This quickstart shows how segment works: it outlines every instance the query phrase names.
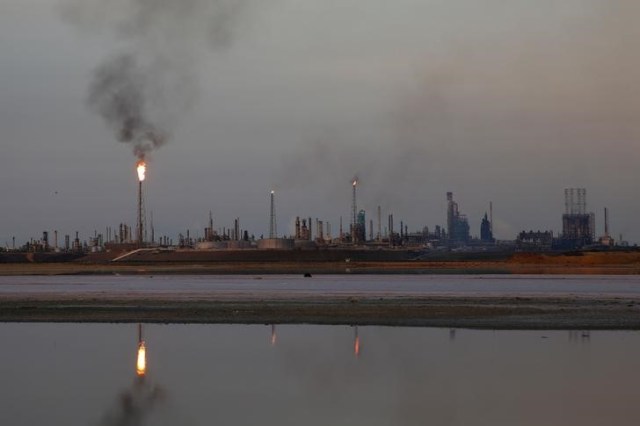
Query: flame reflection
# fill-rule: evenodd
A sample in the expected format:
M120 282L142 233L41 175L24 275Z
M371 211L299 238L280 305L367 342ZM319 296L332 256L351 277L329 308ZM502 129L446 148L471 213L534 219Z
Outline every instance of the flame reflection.
M139 343L138 347L136 367L136 372L138 376L145 376L146 372L146 349L144 341Z
M128 425L133 426L147 424L148 419L153 419L154 409L161 405L166 398L165 391L160 387L152 383L147 376L146 347L143 337L143 332L142 325L138 323L138 341L136 363L136 375L135 379L130 387L122 391L117 399L117 403L104 414L99 424L103 426L117 426Z

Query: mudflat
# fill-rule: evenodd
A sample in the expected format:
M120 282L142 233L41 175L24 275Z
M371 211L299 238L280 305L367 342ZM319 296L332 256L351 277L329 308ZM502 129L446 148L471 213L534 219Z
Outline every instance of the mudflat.
M122 293L115 295L54 295L43 293L7 294L0 299L0 321L75 322L149 322L172 323L260 323L271 324L294 323L372 325L453 327L501 329L640 329L640 298L550 297L473 297L463 296L399 297L344 295L335 294L258 297L250 294L198 295L151 293L143 295Z

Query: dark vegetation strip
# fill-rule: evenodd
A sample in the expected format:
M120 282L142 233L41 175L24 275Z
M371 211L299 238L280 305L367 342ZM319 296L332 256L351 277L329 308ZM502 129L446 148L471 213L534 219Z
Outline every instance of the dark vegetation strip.
M95 300L0 300L0 322L113 322L281 324L321 324L419 326L507 329L640 329L640 307L636 300L616 299L599 300L587 299L475 298L358 299L352 297L320 300L189 300L146 299L142 300L103 299Z

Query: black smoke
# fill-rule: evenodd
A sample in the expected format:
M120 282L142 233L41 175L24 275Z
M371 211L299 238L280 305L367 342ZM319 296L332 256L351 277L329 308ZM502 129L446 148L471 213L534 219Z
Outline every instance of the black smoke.
M141 159L170 140L173 129L182 116L193 105L199 91L199 74L207 52L229 48L240 33L238 29L254 0L120 0L112 2L97 0L65 0L61 10L64 18L82 31L91 34L112 33L118 45L94 70L88 90L87 104L90 109L100 115L119 141L130 145L135 155Z
M109 127L113 129L119 141L131 145L134 153L139 159L143 159L147 153L163 145L167 138L167 132L147 116L147 104L149 84L145 75L139 67L134 55L122 54L109 59L96 69L89 90L89 95L87 101L91 109L99 113Z

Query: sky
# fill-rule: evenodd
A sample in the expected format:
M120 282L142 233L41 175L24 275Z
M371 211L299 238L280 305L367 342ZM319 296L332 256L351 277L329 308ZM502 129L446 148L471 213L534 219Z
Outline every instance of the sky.
M587 188L587 209L596 213L596 233L603 234L603 209L608 206L612 233L633 243L639 241L637 188L640 138L639 28L640 4L633 0L313 0L198 0L3 0L0 4L0 200L0 245L39 237L44 230L87 237L123 222L134 225L136 214L136 144L143 144L148 171L145 187L145 210L152 212L156 235L202 234L211 210L216 228L231 227L236 216L251 235L269 234L269 191L275 188L278 234L292 234L295 216L317 218L329 222L336 236L341 215L347 224L351 208L351 179L359 178L358 205L375 221L377 206L414 231L446 224L446 192L452 191L462 213L468 215L472 235L478 235L482 217L493 202L495 237L513 240L521 230L561 230L565 187ZM139 106L141 130L125 142L110 96L114 84ZM124 85L106 78L123 57L131 61ZM162 143L152 147L143 138L153 132Z

